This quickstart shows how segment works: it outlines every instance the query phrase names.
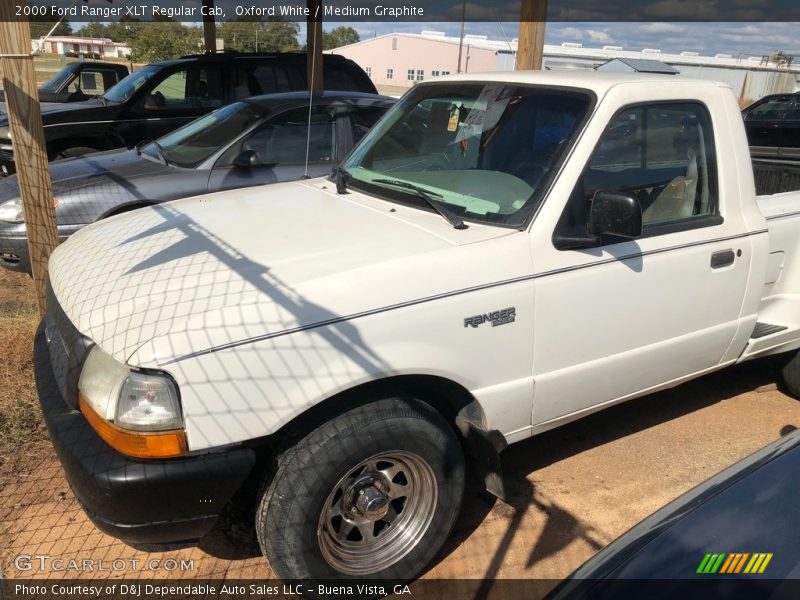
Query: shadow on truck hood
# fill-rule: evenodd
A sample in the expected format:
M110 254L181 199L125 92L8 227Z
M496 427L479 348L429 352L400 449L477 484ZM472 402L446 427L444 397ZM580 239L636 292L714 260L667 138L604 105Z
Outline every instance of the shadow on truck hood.
M77 328L117 359L141 366L163 365L187 355L331 321L346 316L483 283L488 273L502 280L504 268L476 269L468 262L460 266L454 251L462 245L519 234L506 229L475 225L458 232L436 214L369 198L355 192L342 197L332 192L333 185L325 180L313 180L197 197L138 210L84 228L54 252L50 264L50 277L57 299ZM137 350L156 337L162 342L148 344L148 350L137 354Z

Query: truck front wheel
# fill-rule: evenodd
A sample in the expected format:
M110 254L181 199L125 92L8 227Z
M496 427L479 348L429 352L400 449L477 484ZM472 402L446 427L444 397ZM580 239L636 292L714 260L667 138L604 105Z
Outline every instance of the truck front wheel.
M256 515L257 536L262 549L275 573L283 579L347 579L361 577L407 581L415 577L428 565L448 537L460 509L464 488L464 460L458 438L442 417L431 407L415 399L393 398L376 401L351 410L322 425L280 456L277 469L264 489Z
M791 359L784 365L782 372L785 388L790 394L796 398L800 398L800 350L799 352L795 352Z

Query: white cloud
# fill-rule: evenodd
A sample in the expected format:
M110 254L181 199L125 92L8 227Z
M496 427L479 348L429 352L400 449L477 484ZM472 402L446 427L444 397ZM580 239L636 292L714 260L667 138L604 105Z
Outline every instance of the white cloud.
M604 43L609 43L615 41L606 32L594 30L587 30L586 32L591 40L594 41Z
M680 32L685 31L685 25L680 25L673 23L655 22L653 23L649 23L640 27L640 31L656 34L661 33Z

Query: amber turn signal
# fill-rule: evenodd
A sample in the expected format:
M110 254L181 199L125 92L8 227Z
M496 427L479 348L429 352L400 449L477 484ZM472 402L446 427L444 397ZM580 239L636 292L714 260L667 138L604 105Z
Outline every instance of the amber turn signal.
M184 430L175 430L155 432L135 432L122 429L107 421L96 413L81 393L78 400L80 409L92 427L104 441L116 450L128 456L139 458L166 458L182 456L187 452L186 436Z

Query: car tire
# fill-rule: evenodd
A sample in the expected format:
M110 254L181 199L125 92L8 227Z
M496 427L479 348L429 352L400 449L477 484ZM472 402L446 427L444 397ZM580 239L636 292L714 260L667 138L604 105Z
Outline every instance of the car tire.
M275 574L286 580L346 580L360 578L404 582L413 579L430 563L449 535L460 510L465 482L463 453L456 434L435 409L413 398L386 398L350 410L317 428L280 456L273 476L265 483L256 513L256 537Z
M63 159L77 157L97 152L99 151L94 148L83 146L76 146L56 152L52 160L61 160Z
M785 365L782 370L782 375L785 388L794 398L800 398L800 351L797 351Z

